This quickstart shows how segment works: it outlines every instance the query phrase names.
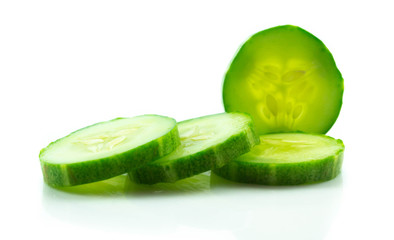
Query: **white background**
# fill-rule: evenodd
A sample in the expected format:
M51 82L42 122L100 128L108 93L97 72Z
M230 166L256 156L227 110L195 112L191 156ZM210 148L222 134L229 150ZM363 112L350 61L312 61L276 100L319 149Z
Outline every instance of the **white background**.
M394 211L393 101L394 51L393 16L390 1L194 1L72 1L15 1L0 1L0 63L1 141L0 196L1 239L33 238L46 239L113 239L124 237L131 239L377 239L393 239ZM142 189L129 183L124 176L93 185L68 191L61 191L50 188L43 183L38 156L39 150L50 142L84 126L118 117L126 117L149 113L167 115L179 120L222 112L221 91L223 76L237 49L249 36L258 31L281 24L291 24L301 26L321 39L331 51L345 80L344 104L338 120L328 134L345 141L346 149L342 174L331 182L297 187L265 187L223 183L202 175L191 181L176 185L177 191L166 185Z

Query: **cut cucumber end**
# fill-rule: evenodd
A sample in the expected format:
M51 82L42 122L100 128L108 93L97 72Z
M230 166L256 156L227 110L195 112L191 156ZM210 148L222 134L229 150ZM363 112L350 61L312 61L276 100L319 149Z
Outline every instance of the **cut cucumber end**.
M135 182L146 184L152 184L160 182L173 182L216 168L221 167L235 158L249 151L254 146L260 141L255 133L252 121L249 115L241 113L222 113L179 122L178 127L181 140L181 145L172 153L162 158L152 162L140 168L134 169L129 172L130 179Z
M131 118L119 118L109 121L99 123L83 128L72 133L67 136L49 144L46 148L42 149L39 156L42 168L44 179L47 184L53 186L71 186L103 180L125 173L133 168L139 167L149 162L164 156L173 151L180 143L178 128L174 119L157 115L142 115Z
M258 134L263 134L281 132L293 132L326 133L336 121L342 105L342 97L344 88L342 75L339 71L331 54L322 41L303 29L295 26L286 25L268 29L257 33L244 43L233 60L226 74L223 85L223 101L226 112L238 111L249 113L253 118Z
M344 146L342 141L324 135L300 133L281 133L277 134L269 134L260 136L260 144L255 147L248 153L243 155L221 168L213 170L215 174L227 179L238 182L271 185L294 185L312 183L326 181L335 178L340 172L343 160L344 150Z

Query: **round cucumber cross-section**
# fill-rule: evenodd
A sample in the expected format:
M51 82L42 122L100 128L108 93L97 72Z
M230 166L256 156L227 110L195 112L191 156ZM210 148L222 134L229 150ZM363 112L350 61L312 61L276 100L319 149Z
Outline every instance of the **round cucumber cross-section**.
M299 131L311 133L326 133L335 122L341 109L343 92L343 79L337 67L331 54L322 41L303 29L295 26L285 25L268 29L257 33L244 43L233 60L226 74L223 86L223 99L225 110L229 112L236 111L249 113L254 120L258 134L284 132L294 132Z
M325 135L317 134L295 133L279 133L275 134L260 135L260 144L255 147L249 152L243 155L221 168L214 170L214 173L227 179L239 182L269 185L294 185L325 181L335 178L340 172L342 164L344 151L344 146L341 140L332 138Z
M180 143L179 135L175 119L157 115L142 115L131 118L119 118L108 121L95 124L76 131L63 138L51 143L45 148L41 150L39 157L45 182L52 186L70 186L93 182L110 178L125 173L134 168L139 167L153 160L157 159L166 155L173 151Z
M144 166L131 170L129 174L131 180L138 183L151 184L162 182L173 182L185 178L216 168L223 166L235 158L251 150L260 141L255 132L250 116L243 113L221 113L188 120L178 123L179 132L181 140L181 144L175 151L164 157L149 163Z

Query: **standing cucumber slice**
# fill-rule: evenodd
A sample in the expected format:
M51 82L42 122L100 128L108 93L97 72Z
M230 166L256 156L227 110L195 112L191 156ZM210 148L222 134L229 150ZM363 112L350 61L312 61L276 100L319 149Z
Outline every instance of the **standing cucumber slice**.
M184 121L178 124L179 132L181 139L181 145L172 153L164 157L137 169L133 169L129 174L131 180L138 183L151 184L162 182L172 182L198 174L209 170L215 168L221 167L233 159L247 152L260 141L255 134L251 119L248 115L241 113L222 113Z
M227 179L239 182L272 185L295 185L329 180L334 178L339 174L343 160L344 146L342 141L323 135L299 133L280 133L260 136L260 143L248 153L243 155L222 168L214 170L214 173Z
M49 144L46 148L42 149L39 156L45 181L52 186L70 186L93 182L110 178L125 173L131 169L142 165L168 154L174 150L180 143L176 121L171 118L155 115L143 115L131 118L118 118L110 121L98 123L84 128L74 132L67 136Z
M343 79L330 52L320 40L308 32L296 26L285 25L272 28L256 33L241 47L231 64L225 77L223 88L223 95L224 107L227 112L236 111L249 113L253 118L258 134L285 132L291 132L326 133L336 121L342 105L343 85Z

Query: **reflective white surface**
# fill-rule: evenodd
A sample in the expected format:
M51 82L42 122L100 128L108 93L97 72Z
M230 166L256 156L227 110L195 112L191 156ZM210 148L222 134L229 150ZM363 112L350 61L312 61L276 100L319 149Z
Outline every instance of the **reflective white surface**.
M103 183L75 188L74 193L57 191L44 185L42 202L45 212L55 218L69 223L88 228L98 228L102 230L120 233L145 234L152 237L165 236L189 229L199 232L226 233L230 239L244 238L251 239L293 236L297 239L321 239L326 235L339 209L342 195L342 177L329 182L316 185L290 187L265 187L231 183L216 176L201 175L187 180L174 184L162 184L158 186L137 186L127 180L126 176L117 177L108 181L108 186Z
M313 1L200 1L194 4L182 1L69 1L0 1L0 87L1 117L0 217L2 221L0 239L216 239L336 239L394 239L394 180L393 131L394 115L393 75L394 35L391 30L394 18L388 1L360 2L331 1L326 3ZM53 189L43 183L38 156L39 151L50 142L84 126L118 117L126 117L149 113L171 116L179 121L194 117L222 112L221 90L223 76L238 47L252 34L260 30L282 24L299 25L319 37L331 51L345 80L344 104L338 120L327 135L344 140L346 148L342 174L332 181L311 185L287 187L270 187L232 183L206 173L178 183L153 186L137 186L121 176L106 181L68 189Z

